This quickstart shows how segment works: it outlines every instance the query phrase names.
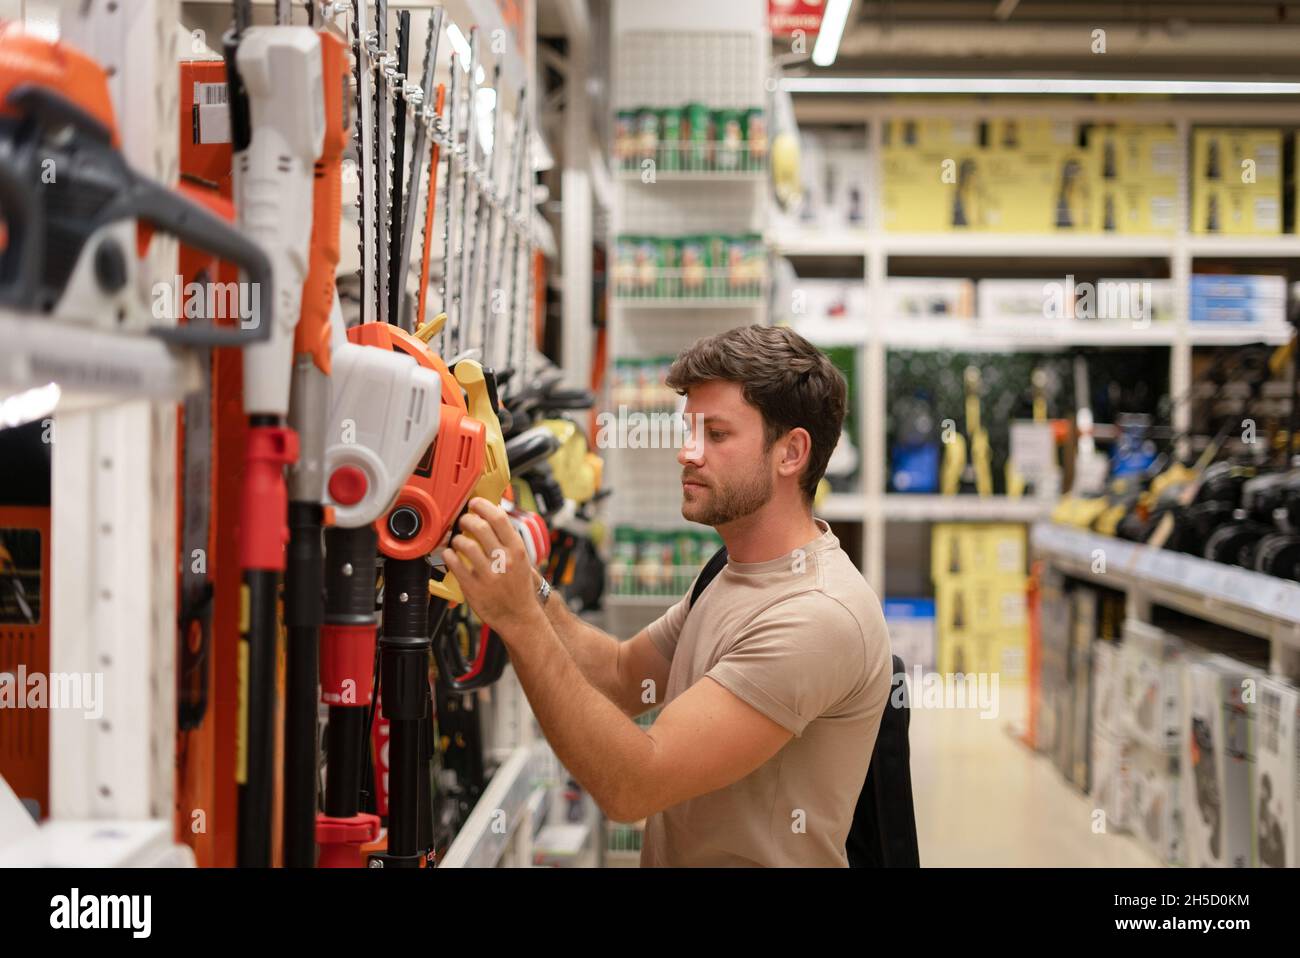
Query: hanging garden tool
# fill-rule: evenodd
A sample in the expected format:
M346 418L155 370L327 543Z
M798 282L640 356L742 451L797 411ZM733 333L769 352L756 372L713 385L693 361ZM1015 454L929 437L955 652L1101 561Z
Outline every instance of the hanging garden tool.
M298 458L299 436L287 425L294 346L311 243L314 167L321 155L325 131L321 43L314 28L288 26L288 2L277 3L277 25L253 28L251 0L236 0L234 27L225 40L232 131L234 195L239 227L268 251L274 276L275 315L269 338L244 352L244 406L249 425L240 524L243 581L240 665L241 703L236 775L239 786L238 862L242 866L270 866L273 807L279 583L285 567L288 503L284 469Z

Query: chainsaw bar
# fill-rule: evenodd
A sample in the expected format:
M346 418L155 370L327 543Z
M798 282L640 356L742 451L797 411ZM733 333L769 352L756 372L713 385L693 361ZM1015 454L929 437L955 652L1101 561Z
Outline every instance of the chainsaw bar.
M403 228L400 267L397 277L400 290L404 293L412 256L416 219L421 213L421 188L428 178L424 173L426 163L430 162L429 136L426 122L420 122L419 118L422 114L428 123L433 122L434 82L437 53L444 13L442 7L435 7L429 17L424 60L420 88L420 109L417 114L408 181L408 197ZM414 322L403 321L402 326L412 332L421 317L417 317ZM434 203L434 196L425 196L425 203ZM425 249L432 238L426 235L424 239ZM417 301L424 296L424 290L419 290Z
M375 164L374 83L371 70L366 28L369 12L369 0L352 0L355 65L354 70L357 100L355 141L359 164L358 206L360 230L361 296L361 322L376 321L378 269L376 242L377 230L375 201L379 189Z
M375 29L379 48L374 97L376 178L374 200L375 204L376 256L374 263L377 279L377 318L382 322L389 322L389 269L390 187L392 136L389 113L390 96L389 61L387 50L387 29L388 19L387 0L375 0Z

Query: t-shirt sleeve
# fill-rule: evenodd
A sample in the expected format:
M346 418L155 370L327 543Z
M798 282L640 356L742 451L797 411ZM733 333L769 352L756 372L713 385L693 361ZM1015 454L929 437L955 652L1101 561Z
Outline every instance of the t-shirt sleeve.
M740 635L706 675L751 706L799 737L809 722L830 711L861 683L865 662L865 647L858 622L842 605L823 596L796 597L761 613Z
M669 662L673 659L679 636L690 606L690 598L689 593L648 626L646 630L653 645Z

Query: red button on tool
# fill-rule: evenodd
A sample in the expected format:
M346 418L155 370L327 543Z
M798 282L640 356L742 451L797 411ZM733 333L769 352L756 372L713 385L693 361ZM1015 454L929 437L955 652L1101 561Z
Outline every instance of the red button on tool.
M365 473L357 467L351 466L341 466L332 473L328 485L328 490L331 497L335 502L345 506L355 504L363 498L367 490L367 479Z

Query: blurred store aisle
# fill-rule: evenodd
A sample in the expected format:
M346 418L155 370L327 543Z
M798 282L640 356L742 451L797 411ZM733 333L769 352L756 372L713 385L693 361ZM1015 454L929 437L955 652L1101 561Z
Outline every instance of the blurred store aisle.
M1160 862L1132 836L1092 833L1092 801L1064 781L1046 756L1036 755L1009 735L1007 728L1025 713L1025 691L1016 687L1000 689L999 716L983 720L975 710L913 708L911 719L911 764L922 867L994 866L999 867L1158 867Z

